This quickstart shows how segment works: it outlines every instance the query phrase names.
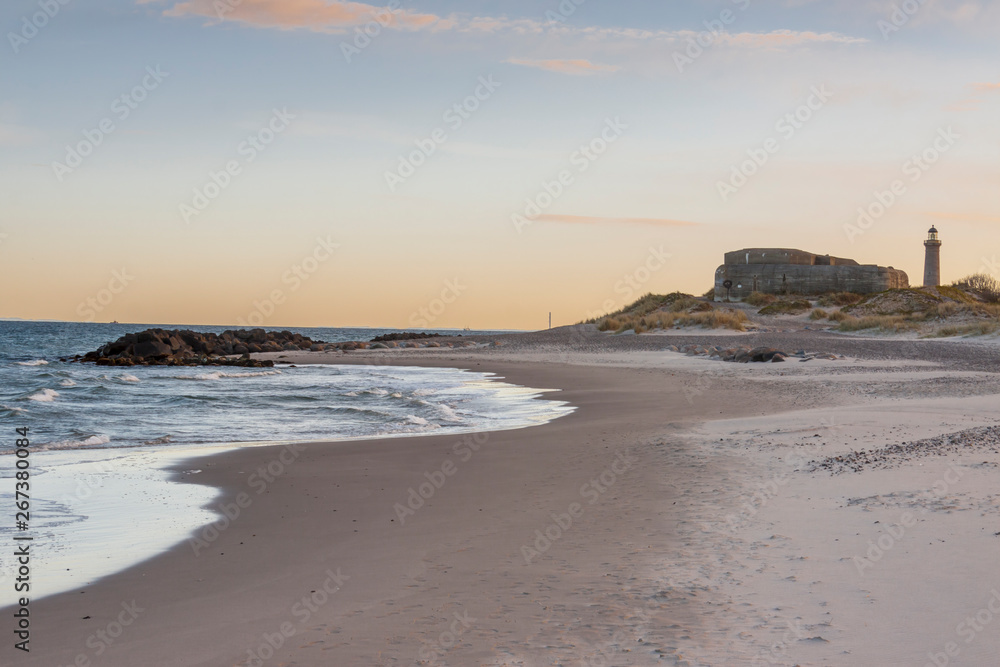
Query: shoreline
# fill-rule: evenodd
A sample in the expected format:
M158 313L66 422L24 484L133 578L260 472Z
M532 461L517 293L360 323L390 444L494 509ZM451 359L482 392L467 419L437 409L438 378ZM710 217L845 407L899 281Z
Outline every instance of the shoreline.
M771 364L746 366L661 354L615 353L580 364L578 351L547 362L501 348L501 353L399 355L400 365L427 365L487 371L518 385L562 388L558 398L578 407L574 413L541 426L483 434L483 443L438 436L303 445L285 471L259 495L250 495L247 474L288 454L287 447L255 447L197 461L204 472L195 482L223 487L222 501L240 513L197 557L188 543L77 593L48 597L31 610L38 628L60 628L59 644L40 645L23 664L70 664L79 655L97 658L86 643L133 599L144 609L130 629L100 655L101 664L247 665L253 651L268 652L267 636L280 646L264 664L445 664L530 665L600 656L629 665L667 659L666 664L723 664L718 656L747 656L743 640L726 634L733 624L715 615L714 606L731 594L724 581L717 585L671 573L672 563L703 563L707 540L693 538L690 529L701 511L690 503L724 480L743 481L764 463L748 463L746 451L727 448L704 456L704 444L690 444L691 434L708 422L797 413L827 396L824 389L786 382ZM425 482L436 488L411 515L394 510ZM945 378L940 392L971 382L934 367L925 375ZM855 406L870 399L843 392L832 403ZM335 355L332 363L371 363L367 357ZM622 470L625 449L633 464ZM927 385L917 373L908 383ZM773 392L759 391L762 377ZM992 387L994 373L979 380ZM853 370L878 375L879 368ZM252 502L240 507L240 492Z

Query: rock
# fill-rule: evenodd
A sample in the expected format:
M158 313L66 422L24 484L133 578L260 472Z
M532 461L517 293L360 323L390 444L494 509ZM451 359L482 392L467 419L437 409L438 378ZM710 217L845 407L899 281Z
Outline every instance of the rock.
M375 337L369 342L376 343L380 343L426 339L433 338L442 337L442 334L434 333L420 333L403 332L387 334Z
M770 362L773 363L785 362L786 358L782 353L776 353L771 357Z
M172 351L170 346L156 339L149 338L147 340L138 342L134 347L133 356L146 357L160 358L168 356Z
M751 362L767 362L771 360L775 354L781 353L780 351L774 348L762 347L753 348L749 353Z

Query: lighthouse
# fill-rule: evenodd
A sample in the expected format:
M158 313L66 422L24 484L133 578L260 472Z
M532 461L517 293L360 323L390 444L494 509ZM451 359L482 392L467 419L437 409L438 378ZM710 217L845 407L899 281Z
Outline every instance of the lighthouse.
M924 241L925 249L924 286L940 286L940 252L941 242L938 235L938 230L932 226L929 231L927 240Z

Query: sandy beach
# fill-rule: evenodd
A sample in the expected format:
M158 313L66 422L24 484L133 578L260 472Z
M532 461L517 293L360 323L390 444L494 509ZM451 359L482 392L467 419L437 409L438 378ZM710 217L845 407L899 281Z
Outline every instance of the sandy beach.
M561 390L546 396L570 402L576 412L542 426L491 433L292 445L238 450L195 462L201 472L182 481L219 487L219 521L166 553L88 587L32 603L33 649L18 665L797 665L991 665L1000 649L994 618L1000 612L996 470L1000 460L996 407L1000 389L996 345L858 339L809 332L754 334L747 340L833 352L843 359L775 364L737 364L663 351L676 337L617 337L568 329L535 335L511 336L480 349L278 354L281 362L425 365L492 372L517 385Z

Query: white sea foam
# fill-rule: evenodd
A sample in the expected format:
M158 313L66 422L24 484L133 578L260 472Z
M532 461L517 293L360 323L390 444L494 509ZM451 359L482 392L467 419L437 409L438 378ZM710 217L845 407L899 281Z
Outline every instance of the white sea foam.
M51 389L45 389L28 397L28 400L31 400L39 402L53 402L59 395L59 393Z
M458 415L452 407L445 404L440 404L435 407L445 416L443 417L446 421L455 422L459 422L464 421L462 417Z
M66 378L68 379L65 379L60 382L60 386L65 387L72 387L77 385L77 383L71 379Z
M416 425L425 426L431 424L425 419L417 416L411 415L407 415L406 420L408 423Z
M109 436L103 435L93 435L81 440L66 440L44 443L37 446L37 450L44 451L55 450L78 449L84 447L95 447L108 444L112 441Z
M199 374L192 376L181 376L181 379L192 379L206 381L220 380L226 378L243 378L267 376L281 374L280 370L272 371L238 372L215 371L217 372Z
M27 366L37 366L48 365L49 361L38 359L30 361L22 362L15 362L16 365Z
M119 376L119 379L125 382L131 382L136 383L141 382L139 378L133 375L129 374L124 374L126 375Z
M26 412L26 408L15 407L4 405L0 405L0 409L8 410L8 411L20 413L21 412Z

